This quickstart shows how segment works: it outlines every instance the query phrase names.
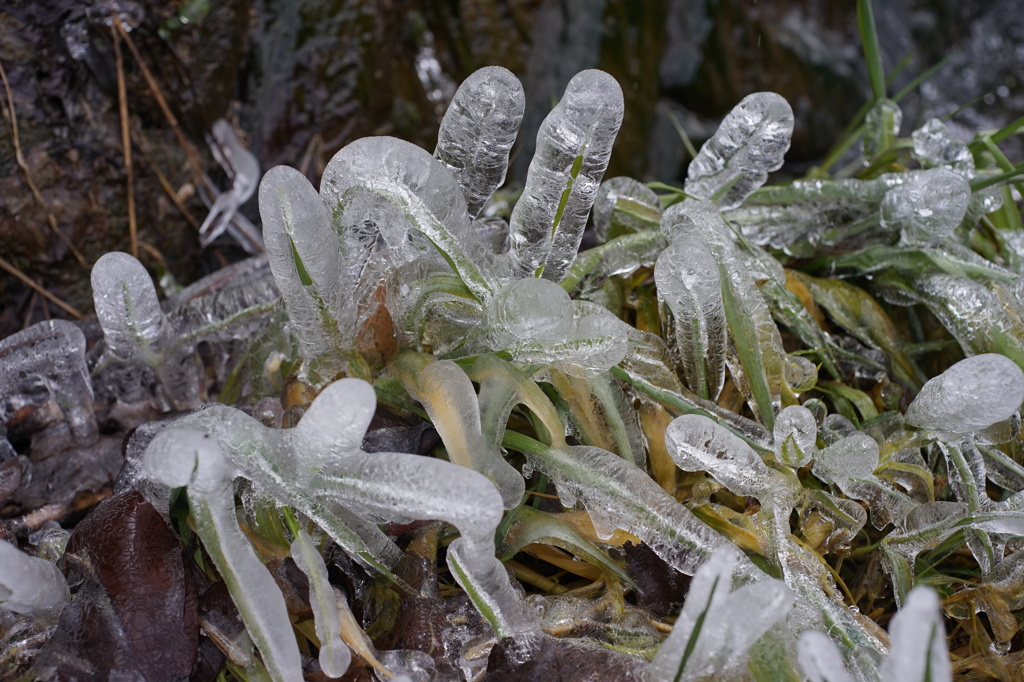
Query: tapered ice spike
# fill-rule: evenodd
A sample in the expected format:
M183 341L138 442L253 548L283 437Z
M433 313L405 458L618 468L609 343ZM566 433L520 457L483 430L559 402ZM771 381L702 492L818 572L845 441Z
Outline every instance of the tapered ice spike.
M602 71L588 70L579 73L569 82L562 99L546 118L539 129L535 155L530 165L524 190L512 213L510 221L511 247L510 255L514 271L521 277L541 276L556 282L562 279L575 257L588 216L610 157L614 140L622 121L624 107L621 89L615 79Z
M355 315L351 307L351 294L342 288L354 284L342 280L339 243L320 197L306 178L294 168L279 165L267 172L260 185L259 200L265 242L271 269L288 313L292 333L297 337L304 362L303 373L308 382L318 384L328 381L345 366L341 353L352 346Z
M971 190L966 176L943 167L934 169L910 171L904 174L902 183L887 192L881 204L881 225L888 230L900 230L903 243L929 243L948 236L960 225L966 215L971 198Z
M441 122L434 157L451 170L463 192L469 216L475 219L494 191L504 182L510 151L515 141L525 109L525 99L521 83L511 72L501 66L488 66L475 71L459 87Z
M302 678L301 660L283 596L270 573L260 560L236 521L233 484L234 473L215 437L190 429L168 428L156 436L144 455L143 466L154 479L171 487L187 486L188 500L196 531L214 564L226 583L248 633L258 648L268 671L275 680L297 680Z
M975 432L1007 419L1019 409L1024 399L1024 372L1009 358L994 352L970 357L955 364L940 375L928 381L908 408L906 415L907 423L916 427L961 434Z
M8 610L32 616L48 623L54 623L70 599L69 588L61 571L47 560L29 555L19 550L17 546L0 539L0 610Z
M136 362L150 367L155 371L168 398L178 410L196 407L199 401L199 379L196 364L190 358L193 349L181 344L179 335L161 308L153 282L141 263L129 254L112 252L101 257L93 267L91 278L96 313L103 331L108 355L123 361Z
M83 332L74 323L63 320L52 320L38 323L0 341L0 394L8 401L21 392L34 392L38 383L44 384L63 412L72 435L79 445L89 445L96 441L98 428L93 409L93 393L85 357L86 342ZM0 404L0 417L6 423L9 416Z
M699 240L686 241L680 240L667 247L659 257L655 266L655 280L659 298L672 314L662 316L663 324L670 323L676 351L681 358L683 371L690 388L702 399L716 400L724 382L727 330L718 265L707 246Z
M891 651L879 670L882 682L946 682L952 679L952 669L947 648L946 632L938 595L929 587L919 586L910 591L904 604L892 619L889 626Z
M780 168L790 145L794 122L792 110L787 101L779 95L771 92L762 92L748 95L725 117L715 134L703 145L696 158L690 163L684 188L688 195L717 205L720 210L728 210L739 206L747 196L764 184L769 173Z

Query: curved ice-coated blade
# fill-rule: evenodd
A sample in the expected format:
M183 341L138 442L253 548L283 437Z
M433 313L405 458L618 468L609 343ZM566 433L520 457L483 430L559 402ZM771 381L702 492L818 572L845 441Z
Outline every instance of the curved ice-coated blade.
M972 194L967 178L959 173L943 167L924 170L911 171L905 174L904 182L888 191L882 201L880 208L880 223L885 228L893 231L900 230L903 244L935 241L948 236L960 225L967 213Z
M801 405L791 405L781 410L776 419L773 432L776 458L782 463L795 469L807 465L815 451L815 445L817 434L817 425L813 414L805 407Z
M955 364L940 375L928 381L908 408L905 419L909 425L955 433L966 433L980 430L1007 419L1019 409L1024 398L1024 373L1010 358L994 353L988 353L967 358Z
M878 465L879 449L877 442L865 433L858 432L827 447L815 456L813 467L814 473L825 480L831 481L837 479L869 479Z
M536 152L529 169L525 188L511 215L510 223L511 245L510 255L514 271L521 277L542 276L555 282L562 279L575 257L589 213L610 157L614 140L622 121L624 107L621 89L613 77L597 69L579 72L567 85L563 98L545 119L538 132Z
M348 232L370 229L378 230L387 244L392 265L396 267L422 257L443 259L449 263L474 295L481 300L489 298L498 287L493 275L492 261L485 247L474 239L461 187L447 167L416 145L391 137L370 137L356 140L340 150L327 165L321 184L321 195L338 233L344 242Z
M748 195L765 183L768 173L781 168L785 153L789 149L794 123L792 109L784 98L772 92L761 92L748 95L727 115L716 132L703 146L689 167L684 187L687 195L716 204L723 211L739 206Z
M364 381L352 378L344 378L329 385L317 396L294 428L284 432L289 435L294 453L301 458L303 468L311 471L320 469L326 461L333 460L359 450L376 408L376 396L371 385Z
M819 631L810 630L801 634L798 641L798 657L804 676L811 682L855 682L845 668L839 651L829 636Z
M635 232L656 227L660 221L662 210L660 201L656 193L646 185L630 177L615 177L601 183L593 208L593 217L595 236L599 244L627 232Z
M665 433L666 445L670 454L680 468L686 471L706 471L735 494L760 497L773 489L772 473L756 453L737 436L707 417L689 414L678 417L670 423Z
M157 435L146 450L142 465L153 478L171 487L188 486L189 507L195 522L195 529L212 561L225 581L247 631L259 649L267 669L275 679L302 679L301 659L292 631L284 598L269 571L259 559L236 520L231 470L216 439L196 430L169 428Z
M313 609L315 629L320 642L318 661L325 675L332 678L341 677L347 670L351 661L351 652L341 637L341 621L334 591L329 581L327 568L311 537L304 531L300 529L296 535L290 549L293 560L309 581L309 601Z
M86 341L83 332L72 321L52 320L37 323L0 341L0 394L9 399L23 390L24 382L41 379L61 408L73 436L80 445L90 445L98 437L98 426L94 415L93 394L85 358ZM0 417L6 422L8 415L0 405Z
M701 240L681 240L673 243L661 253L655 265L655 280L659 298L672 314L663 316L663 323L671 324L677 352L681 358L683 371L690 388L702 399L716 399L724 383L727 330L718 265L707 246Z
M903 606L892 619L889 628L891 648L879 671L883 682L907 682L911 680L930 680L934 682L946 682L952 679L952 669L947 648L945 628L938 596L932 588L920 586L910 591Z
M239 207L249 199L256 189L260 174L259 162L253 154L241 144L231 124L222 118L214 122L211 132L211 150L215 158L232 180L232 187L219 195L214 202L207 217L200 228L201 245L207 246L226 229L231 228ZM250 253L259 251L262 244L259 235L243 216L236 216L244 220L239 227L233 227L232 232L241 231L239 242Z
M343 287L342 276L338 243L320 197L305 177L292 167L278 166L267 172L260 185L259 201L268 258L304 360L303 373L315 385L327 381L345 368L341 353L353 344L355 311L348 307L349 298Z
M501 66L488 66L475 71L459 87L441 122L434 157L449 168L458 181L465 198L469 216L475 219L494 191L504 182L510 151L515 141L525 109L525 100L521 83L511 72Z
M878 156L888 149L900 131L903 116L901 108L896 102L887 98L876 100L865 116L864 129L862 140L862 152L865 164L870 164L876 160Z

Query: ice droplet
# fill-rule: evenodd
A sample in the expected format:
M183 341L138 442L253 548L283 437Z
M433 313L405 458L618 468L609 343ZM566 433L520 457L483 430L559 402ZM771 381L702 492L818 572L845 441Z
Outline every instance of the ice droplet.
M969 179L975 175L975 165L974 160L966 144L956 138L945 124L937 118L931 118L923 126L912 133L913 148L915 156L919 159L924 167L934 167L947 166Z
M759 92L747 96L727 115L716 132L703 146L689 166L684 188L687 194L701 200L716 204L722 211L738 207L743 200L767 180L768 173L780 168L790 145L794 122L792 110L788 102L778 94L770 92Z
M624 107L621 89L613 77L599 70L587 70L579 73L570 81L560 102L545 119L538 132L535 156L530 165L524 190L512 213L510 221L511 245L510 255L514 271L521 277L543 276L553 281L560 281L576 255L585 225L610 157L614 140L622 121Z
M895 231L900 229L903 243L929 242L951 235L964 219L971 199L971 190L966 178L959 173L943 168L934 168L929 170L911 171L905 174L904 182L888 191L881 204L881 223L884 228Z
M866 114L862 142L862 152L866 164L870 164L877 159L880 154L890 147L894 139L899 133L902 122L902 110L896 102L886 98L877 100Z
M980 430L1007 419L1018 410L1024 398L1024 372L1009 358L994 352L970 357L955 364L940 375L928 381L908 408L906 415L907 423L918 427L956 433L967 433Z
M465 197L469 216L475 219L494 191L504 182L510 151L515 141L525 108L525 100L521 83L511 72L501 66L489 66L475 71L459 87L441 122L434 157L450 169L457 180Z

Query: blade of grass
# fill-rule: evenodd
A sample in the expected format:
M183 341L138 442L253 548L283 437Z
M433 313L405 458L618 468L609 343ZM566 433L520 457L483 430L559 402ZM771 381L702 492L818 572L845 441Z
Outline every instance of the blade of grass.
M874 98L881 99L886 96L885 83L885 76L872 7L870 0L857 0L857 21L862 43L867 68Z

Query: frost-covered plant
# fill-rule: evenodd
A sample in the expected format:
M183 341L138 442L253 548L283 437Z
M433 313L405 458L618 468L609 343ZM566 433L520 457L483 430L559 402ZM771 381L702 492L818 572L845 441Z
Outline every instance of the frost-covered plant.
M448 572L482 617L486 634L449 623L443 655L381 653L394 669L426 680L440 656L469 680L482 665L468 653L482 636L519 666L551 647L541 596L523 601L504 564L522 550L539 562L588 578L587 589L558 598L579 611L598 592L624 622L623 590L639 591L644 561L623 565L617 546L643 543L663 570L694 577L668 638L636 626L605 630L605 639L643 679L945 679L951 670L935 593L916 585L935 585L949 615L967 624L977 610L989 615L994 651L1004 651L1017 632L1024 572L1024 468L1019 461L1019 409L1024 396L1024 239L1009 183L1020 168L991 168L992 135L968 146L934 120L898 144L900 105L879 95L866 117L859 172L764 186L788 149L794 118L787 102L771 92L746 96L696 156L681 190L620 177L601 183L623 111L620 88L607 73L577 74L542 126L524 190L506 223L484 209L503 179L525 104L518 80L493 66L467 78L447 110L434 154L387 136L359 140L338 151L317 189L298 171L283 166L267 171L258 190L267 255L206 279L162 303L141 264L125 254L108 254L93 271L96 306L104 337L88 357L99 408L129 426L133 406L186 411L128 458L143 474L121 479L146 490L160 509L184 512L167 487L183 487L195 533L219 578L225 581L262 660L252 659L247 675L298 680L304 665L285 600L264 563L267 553L291 557L307 581L320 667L330 676L345 674L353 655L376 656L328 573L328 551L335 547L393 593L423 599L434 593L385 524L433 519L451 527L432 547L445 547ZM29 404L56 402L78 447L96 438L83 335L71 323L47 323L0 343L15 372L4 373L5 414ZM430 456L412 454L419 441L371 449L377 406L432 424L441 442ZM900 610L891 621L890 644L853 606L885 600L889 584ZM964 544L978 568L967 577L938 567ZM555 594L557 581L512 561L517 578ZM392 336L397 348L366 358L366 335ZM598 246L577 254L592 206ZM226 228L233 200L226 200L207 227ZM933 343L942 323L960 350ZM865 558L883 570L854 573L847 566ZM60 606L59 584L34 603ZM894 318L900 308L926 312L905 324ZM75 351L62 364L53 361L61 344ZM1006 229L989 229L998 208Z

